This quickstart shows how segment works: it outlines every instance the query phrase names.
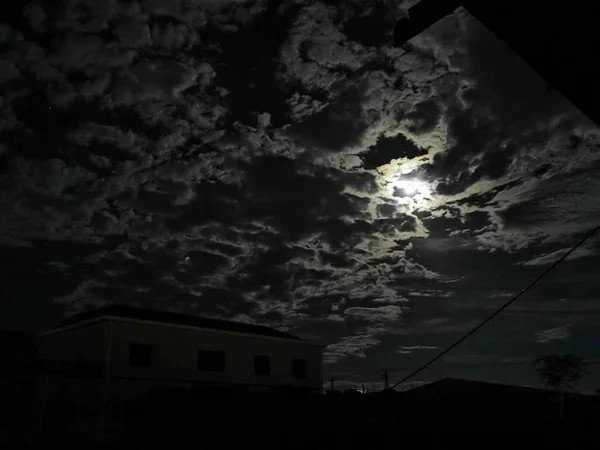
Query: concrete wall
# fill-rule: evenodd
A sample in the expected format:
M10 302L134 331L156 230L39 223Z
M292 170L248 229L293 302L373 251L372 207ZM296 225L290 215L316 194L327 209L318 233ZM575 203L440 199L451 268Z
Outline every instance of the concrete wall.
M321 347L297 341L212 331L158 324L119 320L103 320L97 322L68 329L44 336L39 339L38 356L57 359L74 359L79 357L85 361L104 362L108 359L109 378L113 379L126 378L188 382L229 383L271 386L304 386L316 389L321 388ZM226 356L226 367L224 372L204 372L197 369L197 355L199 349L223 351ZM148 344L152 346L152 367L129 367L129 348L132 343ZM271 375L256 375L254 369L254 355L269 355L271 362ZM307 378L294 378L292 374L292 359L303 359L307 361Z

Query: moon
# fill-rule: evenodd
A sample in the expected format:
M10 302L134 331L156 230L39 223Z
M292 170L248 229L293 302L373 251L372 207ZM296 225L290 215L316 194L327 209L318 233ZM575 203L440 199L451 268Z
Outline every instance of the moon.
M420 189L419 182L414 180L406 180L408 181L403 181L399 183L398 184L398 189L399 187L403 191L405 195L409 197L413 197L417 194L419 193Z
M392 195L396 198L398 202L408 204L415 209L425 209L430 204L432 197L432 191L430 185L426 182L417 178L410 178L400 177L395 179L390 183L392 188Z

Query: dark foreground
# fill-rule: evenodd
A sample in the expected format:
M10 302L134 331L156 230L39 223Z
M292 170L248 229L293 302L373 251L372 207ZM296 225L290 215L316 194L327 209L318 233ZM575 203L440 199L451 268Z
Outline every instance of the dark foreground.
M60 445L64 448L87 448L99 446L112 449L125 448L197 448L342 449L398 448L413 445L428 448L446 448L452 445L498 446L503 445L534 445L538 448L589 448L595 439L598 416L594 410L581 411L575 404L566 409L565 418L560 419L555 401L542 402L526 409L509 408L497 402L479 402L476 406L468 402L436 403L408 399L399 395L387 394L367 395L355 394L333 395L313 395L295 392L271 394L237 394L229 392L179 392L167 389L99 416L85 411L66 408L49 411L42 428L26 424L17 424L0 439L0 448L45 448L49 445Z

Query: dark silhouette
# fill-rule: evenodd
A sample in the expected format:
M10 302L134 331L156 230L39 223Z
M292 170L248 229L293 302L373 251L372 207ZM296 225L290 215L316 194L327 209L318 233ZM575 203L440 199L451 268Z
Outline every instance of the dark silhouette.
M59 323L55 328L60 328L77 324L104 317L117 317L156 322L210 329L235 332L263 336L268 336L288 339L301 340L297 337L289 334L269 327L258 325L213 318L188 315L148 308L142 308L118 304L112 304L99 308L90 310L73 315Z
M596 106L600 95L600 88L597 82L600 72L600 66L589 61L589 55L594 53L600 42L600 35L597 31L597 16L594 3L582 0L572 0L564 7L559 8L545 7L529 7L517 2L486 2L478 0L421 0L407 11L409 16L398 21L394 30L394 45L400 46L461 6L481 22L530 65L550 85L557 89L596 124L600 124L600 109Z
M551 354L538 357L536 361L536 371L541 380L551 389L555 391L559 398L560 406L559 413L561 420L563 417L565 395L573 390L577 383L587 372L587 362L584 360L572 354L559 355L557 354Z

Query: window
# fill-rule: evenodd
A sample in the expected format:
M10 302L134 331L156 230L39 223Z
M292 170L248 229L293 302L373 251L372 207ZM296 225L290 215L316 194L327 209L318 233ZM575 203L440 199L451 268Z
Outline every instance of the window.
M270 357L265 355L256 355L255 358L255 374L260 375L270 375Z
M133 367L150 367L152 364L152 346L147 344L132 343L134 344L130 344L129 353L129 365Z
M225 370L225 353L221 351L198 350L198 370L205 371L219 372Z
M292 362L292 374L294 378L306 378L307 374L307 364L306 360L302 359L293 359Z

